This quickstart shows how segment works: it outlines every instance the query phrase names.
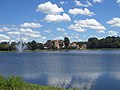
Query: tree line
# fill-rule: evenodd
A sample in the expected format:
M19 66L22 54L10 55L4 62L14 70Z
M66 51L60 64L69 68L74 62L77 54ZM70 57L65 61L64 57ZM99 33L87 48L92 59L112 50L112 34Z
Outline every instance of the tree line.
M90 48L120 48L120 37L118 36L119 37L109 36L108 37L100 39L99 39L95 37L89 38L87 43L87 47Z
M44 44L42 43L36 42L34 39L33 41L25 43L24 44L28 47L25 49L30 50L44 50L45 48L44 49ZM16 50L16 45L19 43L21 42L15 43L17 42L10 42L12 43L6 42L1 42L0 45L0 51L12 51ZM64 42L65 44L66 49L69 45L70 43L70 41L68 37L67 37L65 37L64 40L60 40L59 43L60 48L62 48L63 44ZM55 43L53 40L52 45L52 49L56 49Z
M76 42L77 45L82 46L84 44L86 44L88 49L103 48L120 48L120 37L118 36L119 37L109 36L108 37L100 39L96 38L97 37L92 37L87 40L89 41L83 42ZM36 50L36 49L40 50L44 50L44 44L42 43L36 42L34 39L33 41L25 43L27 46L27 50ZM0 51L11 51L16 50L16 44L18 43L14 42L11 43L7 42L1 42L0 45ZM65 48L65 49L68 48L69 44L70 46L70 39L67 37L65 37L64 40L60 40L59 43L59 44L61 50L64 42ZM52 49L56 49L55 43L53 40L52 44L53 42L52 46Z
M19 42L18 43L14 42L11 43L7 42L1 42L0 45L0 51L12 51L16 50L16 46ZM34 50L38 49L43 50L44 48L44 44L42 43L37 42L34 40L33 41L26 43L23 44L27 45L27 48L25 49L30 50Z

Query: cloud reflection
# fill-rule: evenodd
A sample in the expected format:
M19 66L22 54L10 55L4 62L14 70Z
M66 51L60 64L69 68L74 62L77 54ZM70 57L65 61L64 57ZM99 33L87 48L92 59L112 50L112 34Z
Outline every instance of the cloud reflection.
M96 81L103 73L95 72L91 73L87 72L83 73L80 73L76 75L66 75L62 74L56 75L58 74L54 75L50 75L44 74L45 75L33 74L24 74L23 76L24 78L29 80L32 79L35 81L37 80L38 81L37 79L39 79L39 84L42 84L42 86L44 82L45 85L54 86L68 88L78 88L82 89L82 90L86 88L86 89L90 89L94 84Z

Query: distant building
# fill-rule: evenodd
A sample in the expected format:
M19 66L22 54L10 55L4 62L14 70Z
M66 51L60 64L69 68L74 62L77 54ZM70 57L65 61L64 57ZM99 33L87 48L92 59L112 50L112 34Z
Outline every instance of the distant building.
M46 40L48 41L44 44L44 48L47 49L52 49L52 40Z
M60 44L59 46L60 40L53 40L55 43L56 48L59 49L60 49Z
M84 45L80 46L80 49L86 49L87 48L87 44L82 44Z
M60 40L46 40L48 41L44 44L44 48L47 49L52 49L53 42L54 42L57 49L60 49L59 42L60 44Z
M69 47L73 48L74 49L79 49L79 44L78 46L76 42L72 42L74 43L71 43Z

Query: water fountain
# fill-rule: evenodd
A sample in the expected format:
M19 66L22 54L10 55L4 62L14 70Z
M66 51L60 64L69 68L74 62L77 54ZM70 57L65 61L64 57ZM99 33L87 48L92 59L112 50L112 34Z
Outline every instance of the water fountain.
M27 45L24 44L22 39L21 38L19 42L16 46L16 47L19 53L21 53L26 49Z

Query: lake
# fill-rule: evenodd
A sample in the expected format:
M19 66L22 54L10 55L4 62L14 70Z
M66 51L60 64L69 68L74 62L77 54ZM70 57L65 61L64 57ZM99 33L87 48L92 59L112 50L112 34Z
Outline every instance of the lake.
M68 51L57 51L37 52L26 52L22 53L10 52L0 52L0 74L7 76L16 75L21 77L28 82L37 84L46 85L58 86L66 88L79 88L83 90L120 90L120 50L72 50Z

